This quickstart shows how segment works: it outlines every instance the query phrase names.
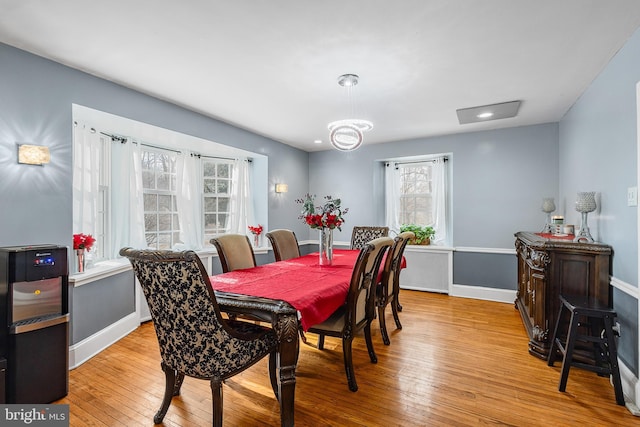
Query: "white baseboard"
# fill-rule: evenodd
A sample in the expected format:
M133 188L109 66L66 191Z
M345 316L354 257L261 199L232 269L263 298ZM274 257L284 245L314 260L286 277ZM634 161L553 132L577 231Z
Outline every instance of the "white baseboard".
M69 347L69 368L73 369L77 367L133 331L140 325L139 317L136 312L131 314L121 319L115 323L87 338Z
M640 416L640 402L638 398L640 397L640 383L638 379L622 360L618 359L618 363L620 371L620 374L623 391L625 398L625 405L632 414L636 416Z
M516 291L514 290L492 288L476 286L463 285L453 284L449 293L452 296L469 298L513 304L516 298Z

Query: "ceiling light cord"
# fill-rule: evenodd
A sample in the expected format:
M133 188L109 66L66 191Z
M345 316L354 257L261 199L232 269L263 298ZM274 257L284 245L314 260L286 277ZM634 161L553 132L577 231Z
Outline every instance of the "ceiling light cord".
M372 122L366 120L352 118L332 122L327 125L330 132L330 142L334 148L340 151L351 151L357 149L362 145L364 137L363 132L371 130L373 126ZM353 92L353 88L358 84L359 78L356 74L345 74L338 77L338 84L345 88L345 92L347 107L349 111L349 117L357 117Z

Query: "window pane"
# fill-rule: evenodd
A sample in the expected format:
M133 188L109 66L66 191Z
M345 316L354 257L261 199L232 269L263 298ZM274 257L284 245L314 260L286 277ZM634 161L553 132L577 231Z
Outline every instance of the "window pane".
M205 220L205 230L210 230L216 228L216 215L214 214L207 214L204 216Z
M148 233L146 234L145 235L147 244L149 248L153 248L157 249L157 243L156 234L152 233Z
M172 210L172 196L168 195L159 195L158 198L158 211L161 212L167 212Z
M229 207L230 199L226 197L222 197L218 198L218 211L221 212L229 212Z
M215 180L213 179L204 179L204 192L207 193L215 193Z
M204 177L212 177L216 176L216 164L212 162L208 161L204 161L203 164L203 173Z
M217 199L212 197L205 197L204 200L204 208L205 212L215 212L217 209Z
M225 180L218 180L217 183L217 193L228 194L229 192L229 181Z
M227 227L228 215L226 214L218 214L218 228L226 229Z
M157 216L154 212L154 214L146 214L144 215L145 221L145 231L149 232L150 231L156 231L157 229Z
M218 164L217 176L220 178L230 178L230 165L228 164Z
M158 217L158 230L163 231L168 231L172 230L172 215L170 214L159 214Z

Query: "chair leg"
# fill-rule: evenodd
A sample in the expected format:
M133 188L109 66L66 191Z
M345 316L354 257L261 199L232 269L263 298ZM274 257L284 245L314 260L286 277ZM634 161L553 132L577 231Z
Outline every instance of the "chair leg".
M382 339L384 344L386 345L390 345L390 340L387 331L386 327L385 312L385 307L384 305L380 305L379 307L378 305L378 318L381 334Z
M559 386L559 391L563 392L565 391L569 372L572 361L573 355L579 323L578 315L572 312L568 330L564 357L561 370L561 376Z
M349 389L353 392L355 392L359 389L355 378L355 374L353 365L352 354L352 342L353 338L343 337L342 343L343 347L343 353L345 368L345 372L347 377Z
M372 363L377 363L377 356L376 356L372 340L371 329L371 322L368 322L364 328L365 341L366 341L368 351L371 362Z
M212 404L213 418L212 425L215 427L222 427L223 415L222 408L223 410L223 399L222 384L222 380L214 378L215 379L211 379L210 383L212 394Z
M182 384L184 380L185 374L181 372L178 372L177 376L176 376L173 394L173 396L177 396L180 395L180 391Z
M556 339L559 338L559 333L560 333L559 329L563 324L563 316L565 308L563 304L560 304L560 308L558 314L552 338L550 342L551 343L551 347L549 351L547 363L548 363L548 366L553 366L556 360L558 347Z
M164 418L169 407L171 403L172 398L174 394L176 382L176 371L170 368L163 363L162 362L161 367L165 374L165 391L162 403L160 408L154 416L154 424L160 424Z
M398 313L402 309L398 307L400 306L397 302L397 295L391 303L392 312L396 326L397 329L402 329L402 325L399 318Z
M624 396L621 381L619 368L617 358L617 353L615 339L613 332L613 319L608 316L604 318L605 329L609 358L609 362L612 380L615 392L616 402L619 405L625 405Z
M276 352L272 352L269 356L269 373L271 385L277 400L280 400L279 395L278 389L277 366L277 358L278 356Z

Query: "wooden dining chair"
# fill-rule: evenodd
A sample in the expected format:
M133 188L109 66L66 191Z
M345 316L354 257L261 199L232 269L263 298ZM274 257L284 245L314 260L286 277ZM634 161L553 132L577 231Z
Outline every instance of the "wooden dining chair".
M205 268L196 253L192 251L176 252L122 248L120 255L128 258L140 283L149 307L159 345L162 360L161 367L165 374L165 390L161 406L154 418L154 423L161 423L171 403L173 397L178 395L185 376L209 380L212 392L213 426L222 426L222 411L223 405L222 382L248 368L270 354L269 369L272 387L277 398L276 356L277 338L272 329L246 322L223 319Z
M352 232L351 242L350 247L352 249L360 249L370 241L377 238L382 237L387 237L389 232L389 227L383 226L354 226Z
M385 307L390 304L397 329L403 329L398 314L399 282L401 267L404 251L409 240L415 237L414 232L402 232L394 240L393 246L389 251L385 259L381 281L377 284L376 297L376 304L378 312L378 319L382 338L385 345L389 345L390 341L386 327L385 314Z
M277 229L267 232L266 236L270 242L274 252L275 261L282 261L302 256L301 255L297 239L295 234L292 230L284 229Z
M358 390L352 358L352 342L356 333L363 329L370 359L372 363L377 363L377 357L374 350L371 335L371 325L375 311L375 288L382 257L387 250L393 243L393 239L385 236L368 242L361 250L353 269L346 303L332 314L327 320L308 329L309 332L318 334L317 348L323 350L325 335L341 338L345 368L349 389L354 392Z
M246 235L236 234L225 234L211 239L210 242L215 246L221 263L222 271L226 273L235 270L256 267L255 255L250 240Z

